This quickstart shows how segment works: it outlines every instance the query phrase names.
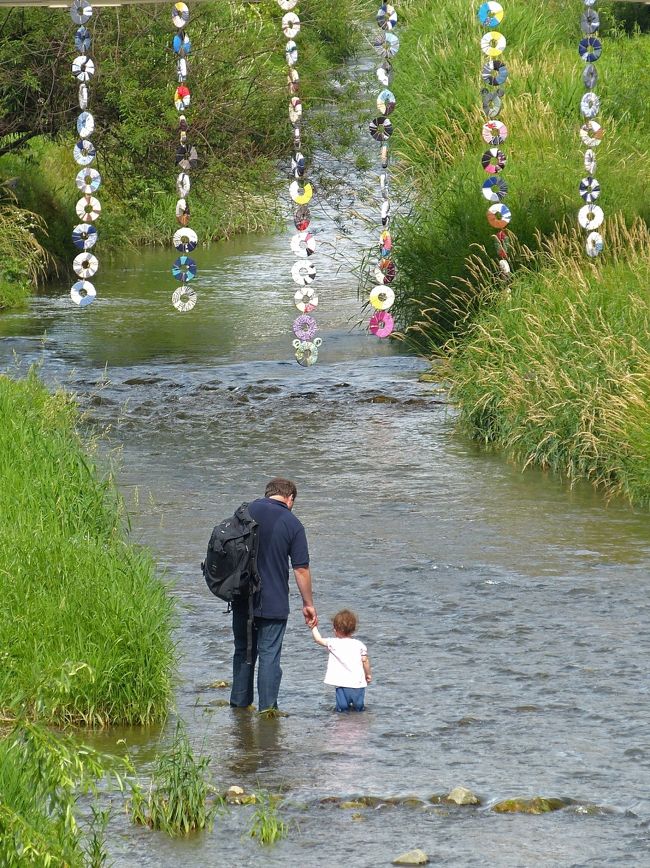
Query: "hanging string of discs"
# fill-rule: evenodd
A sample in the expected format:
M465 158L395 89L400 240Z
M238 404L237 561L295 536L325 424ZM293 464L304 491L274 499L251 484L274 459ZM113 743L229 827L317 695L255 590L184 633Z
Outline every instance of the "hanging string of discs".
M587 149L584 155L584 167L587 174L580 182L579 193L585 204L578 212L578 224L589 233L586 239L586 252L589 257L596 257L602 252L604 245L602 235L597 231L604 223L604 213L601 207L595 204L601 193L600 186L595 176L597 166L595 150L601 143L603 136L603 129L595 119L600 113L600 99L594 91L598 80L598 75L595 65L602 53L602 44L598 35L600 20L598 13L594 8L597 0L584 0L585 8L581 18L581 30L584 35L579 44L579 54L586 65L583 72L583 81L586 91L581 100L580 108L584 121L580 131L581 140Z
M292 325L294 336L293 345L296 361L302 366L312 366L317 362L319 348L323 342L316 334L318 327L315 319L310 314L318 307L318 295L311 285L316 279L316 268L310 260L316 250L316 238L308 230L311 220L308 205L313 195L313 186L305 180L306 160L302 152L301 122L303 110L300 94L300 80L297 68L298 48L295 39L302 28L298 14L293 11L299 0L277 0L279 7L285 12L281 24L284 35L288 40L285 46L285 56L288 68L287 80L289 93L289 120L293 128L291 171L289 193L292 201L296 207L294 213L294 224L297 231L292 237L290 244L292 252L297 259L291 269L292 279L298 287L294 295L294 304L300 313Z
M174 95L174 105L179 114L179 142L176 152L176 165L180 171L176 181L176 187L179 198L176 204L175 214L180 227L173 236L173 245L180 254L173 263L171 271L176 282L180 284L172 293L172 304L180 312L186 312L193 309L197 301L197 292L189 285L197 275L197 263L188 254L194 251L198 243L197 233L189 225L191 215L188 200L191 187L190 170L196 168L198 161L198 155L188 136L189 125L184 112L190 107L191 97L187 82L189 72L187 58L191 52L191 41L185 29L190 19L190 13L187 4L183 2L176 2L171 10L172 22L176 30L172 40L173 50L176 56L177 86Z
M494 237L499 266L502 276L510 274L511 269L508 257L510 242L507 228L511 220L511 211L503 201L508 193L508 185L501 174L507 164L507 157L501 146L509 136L507 126L498 119L502 109L508 75L508 68L501 58L507 44L505 36L494 28L500 25L504 17L503 7L497 2L485 2L478 9L478 18L483 28L490 28L481 37L481 50L484 58L481 75L483 86L481 92L483 111L486 117L482 130L483 141L490 146L482 155L481 164L488 177L482 184L482 194L490 204L486 214L489 225L497 230Z
M391 254L393 244L389 228L391 213L388 141L394 129L389 118L396 106L396 99L389 87L393 78L392 60L399 50L399 39L393 32L399 18L392 5L384 4L377 11L376 20L381 32L373 39L373 46L382 60L375 74L383 88L377 97L376 103L378 114L369 124L370 136L380 144L380 172L379 177L381 201L380 209L381 229L379 239L379 259L374 270L373 277L376 284L371 291L368 299L375 311L369 320L369 332L380 338L387 338L395 328L394 318L389 311L395 300L395 293L389 286L396 277L396 267Z
M79 279L72 286L70 296L73 302L81 307L89 306L96 298L96 289L89 279L97 273L99 266L98 258L90 252L96 243L98 234L94 224L101 212L100 202L94 195L101 183L100 172L90 166L96 159L96 150L90 138L94 134L95 124L93 116L88 110L90 103L89 83L95 73L95 63L91 56L92 36L86 25L93 15L92 6L84 0L73 0L69 10L73 22L79 26L75 34L75 47L78 53L72 64L72 72L78 83L78 102L80 111L76 126L79 139L74 147L73 158L80 168L76 177L76 186L83 195L76 204L76 213L80 223L73 228L72 243L80 251L73 260L73 270Z

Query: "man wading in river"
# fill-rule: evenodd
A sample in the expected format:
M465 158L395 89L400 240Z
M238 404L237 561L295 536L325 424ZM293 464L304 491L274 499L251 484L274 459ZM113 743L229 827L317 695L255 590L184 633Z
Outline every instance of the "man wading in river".
M313 605L312 584L306 535L303 525L291 512L297 495L297 487L292 481L275 477L267 484L264 497L249 503L249 512L259 526L257 565L261 581L261 592L255 600L252 657L252 664L246 663L248 606L244 604L233 604L233 632L234 636L233 679L230 703L234 707L249 707L254 701L254 673L256 658L258 662L257 688L260 712L276 708L282 673L280 662L283 639L289 613L289 561L293 569L296 582L302 598L302 610L307 626L313 627L318 625L317 612Z

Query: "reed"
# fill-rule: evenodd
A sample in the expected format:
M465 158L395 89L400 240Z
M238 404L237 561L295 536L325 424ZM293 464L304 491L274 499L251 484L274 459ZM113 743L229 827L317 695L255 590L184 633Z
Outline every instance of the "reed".
M286 836L288 829L287 824L279 818L277 799L264 791L256 794L258 805L253 815L250 835L258 840L261 845L266 846L272 845Z
M173 606L169 593L156 575L151 554L125 541L126 518L111 476L100 474L90 454L93 444L79 435L79 417L71 396L63 393L48 394L33 371L19 382L0 376L0 479L0 599L0 709L10 718L13 709L26 705L31 715L52 723L102 726L115 723L144 724L164 718L171 695L171 673L176 659L172 640Z

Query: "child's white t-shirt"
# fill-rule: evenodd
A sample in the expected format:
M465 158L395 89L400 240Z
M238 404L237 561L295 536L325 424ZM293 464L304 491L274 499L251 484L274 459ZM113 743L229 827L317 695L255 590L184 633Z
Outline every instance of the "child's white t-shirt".
M367 656L367 648L362 642L351 637L325 638L329 652L327 669L324 683L337 687L361 688L366 686L366 680L362 662L362 658Z

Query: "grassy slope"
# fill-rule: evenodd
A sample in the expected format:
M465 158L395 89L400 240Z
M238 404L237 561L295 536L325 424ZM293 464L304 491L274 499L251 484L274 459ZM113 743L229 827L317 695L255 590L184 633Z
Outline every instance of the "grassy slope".
M45 720L100 725L111 723L146 723L164 716L170 696L174 650L171 639L172 604L148 554L125 542L120 507L111 479L101 479L76 431L77 413L69 398L61 394L49 395L33 374L18 383L0 376L0 476L3 482L0 492L0 642L2 653L0 672L0 708L8 709L28 701Z

